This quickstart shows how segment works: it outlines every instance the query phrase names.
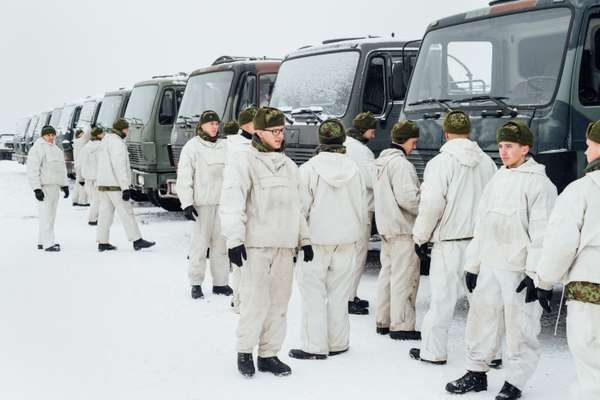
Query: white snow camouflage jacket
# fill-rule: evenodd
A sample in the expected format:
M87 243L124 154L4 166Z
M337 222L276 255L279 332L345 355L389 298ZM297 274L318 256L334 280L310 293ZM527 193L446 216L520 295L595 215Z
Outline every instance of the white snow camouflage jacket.
M78 178L82 178L85 180L97 180L97 171L98 159L97 155L100 148L101 141L97 140L93 140L84 145L79 154L79 164L81 168L81 175L78 174Z
M40 137L35 142L29 151L26 165L28 181L33 190L40 189L44 185L52 185L67 186L67 171L63 152L59 147L54 144L50 144Z
M97 154L98 161L97 166L97 187L118 187L122 190L129 190L131 183L131 179L130 164L127 147L124 139L114 133L107 133L102 140Z
M375 156L369 147L352 137L348 136L344 142L347 152L346 154L357 164L365 182L367 193L368 211L372 212L374 208L373 185L372 178L373 180Z

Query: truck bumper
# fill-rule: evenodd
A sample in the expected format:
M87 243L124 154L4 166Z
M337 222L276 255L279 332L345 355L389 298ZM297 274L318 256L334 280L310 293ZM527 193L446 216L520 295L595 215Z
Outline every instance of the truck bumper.
M157 192L162 197L172 197L168 195L168 181L175 181L176 177L176 172L160 172L144 171L132 169L131 177L133 187L140 192L147 193L153 191Z

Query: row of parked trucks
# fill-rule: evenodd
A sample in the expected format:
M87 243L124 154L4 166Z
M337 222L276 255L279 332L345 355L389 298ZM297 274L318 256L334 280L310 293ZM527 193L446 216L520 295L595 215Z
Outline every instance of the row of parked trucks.
M417 149L410 157L420 176L427 161L436 154L443 143L441 123L444 112L458 107L468 113L472 120L472 138L499 162L495 139L496 129L510 118L517 118L529 123L536 135L533 156L547 166L549 175L560 190L579 175L584 163L585 132L588 122L600 119L600 0L500 0L491 2L488 7L439 20L430 24L422 40L406 41L373 37L328 40L317 46L306 46L287 55L283 60L247 57L221 57L208 67L171 76L160 76L137 83L131 88L106 93L103 98L89 98L18 121L15 139L16 160L25 162L27 152L44 124L54 125L58 132L58 144L63 146L69 173L73 171L73 136L76 129L88 130L96 125L109 130L115 118L124 117L131 123L127 139L136 199L149 201L168 210L180 210L175 188L176 168L182 147L193 135L200 114L207 109L215 110L224 122L235 119L240 111L250 105L270 105L284 111L287 122L285 131L286 153L300 165L314 154L317 144L316 130L319 123L329 117L337 117L348 127L356 113L370 110L378 120L376 138L368 144L376 154L388 146L390 129L399 118L408 118L416 122L422 132Z

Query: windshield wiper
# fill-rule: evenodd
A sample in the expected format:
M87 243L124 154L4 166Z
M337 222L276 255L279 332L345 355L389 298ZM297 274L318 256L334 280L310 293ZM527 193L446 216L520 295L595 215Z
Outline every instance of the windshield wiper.
M190 122L192 122L194 121L194 117L200 117L196 115L192 116L179 115L177 118L178 122L181 119L186 126L191 126Z
M292 110L292 108L288 106L282 106L284 107L279 107L280 111L283 112L284 115L287 122L291 125L293 125L295 121L291 116Z
M481 96L476 96L459 99L455 100L456 104L457 103L480 102L489 101L493 102L504 111L508 113L512 118L516 117L518 115L518 111L516 107L512 107L503 101L508 97L497 96L483 95L479 95Z
M452 99L445 99L427 98L429 99L425 99L408 104L409 106L413 106L427 104L436 104L443 108L447 111L452 111L451 107L446 104L447 103L453 101Z
M143 121L141 119L134 117L128 117L127 120L131 121L131 122L136 124L143 125Z
M295 115L308 114L315 118L320 123L324 121L326 119L324 119L319 115L323 113L323 107L311 106L309 107L303 107L291 110L291 115L293 116Z

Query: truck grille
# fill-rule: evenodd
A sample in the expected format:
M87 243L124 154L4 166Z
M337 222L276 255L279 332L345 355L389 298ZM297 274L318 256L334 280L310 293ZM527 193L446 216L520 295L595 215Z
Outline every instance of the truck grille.
M287 154L297 165L301 165L310 159L314 155L316 151L316 147L289 147L285 149L286 156Z
M171 163L171 166L176 168L178 163L183 146L184 145L181 145L171 144L167 146L168 150L169 159Z
M138 143L128 143L128 150L130 162L132 166L136 166L142 163L144 159L143 156L142 149L142 145Z
M423 181L423 175L426 164L436 155L440 152L433 150L415 150L407 157L410 162L415 166L419 180Z

